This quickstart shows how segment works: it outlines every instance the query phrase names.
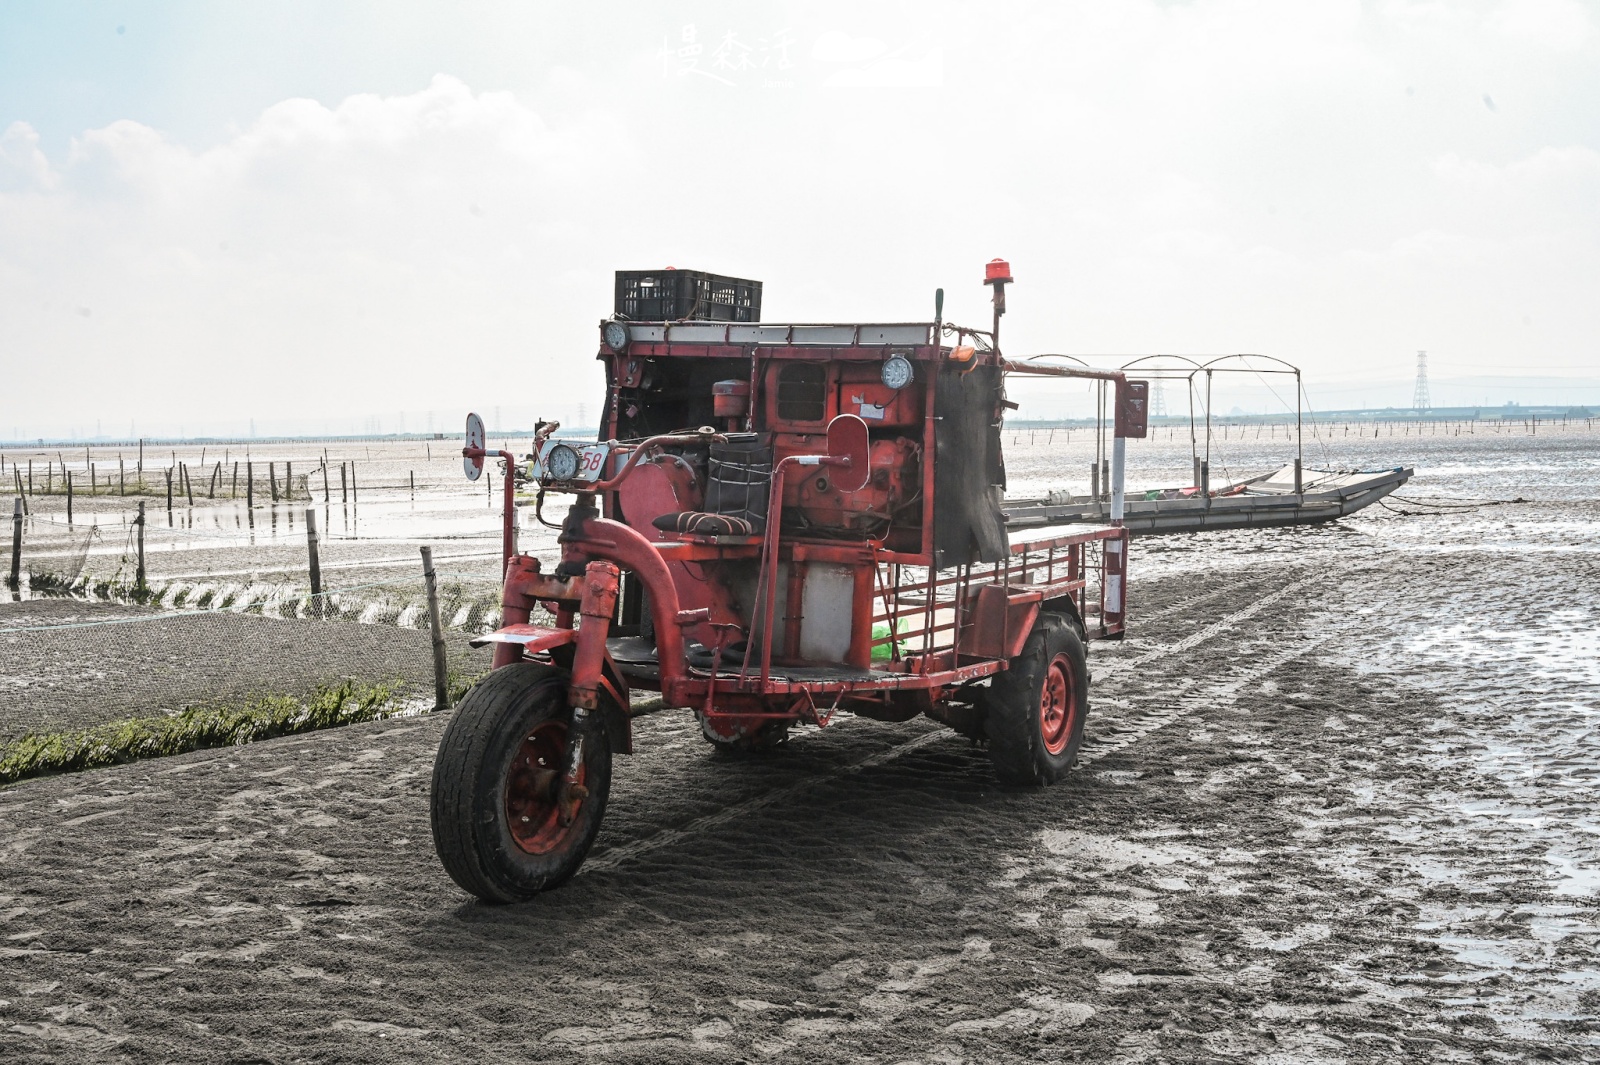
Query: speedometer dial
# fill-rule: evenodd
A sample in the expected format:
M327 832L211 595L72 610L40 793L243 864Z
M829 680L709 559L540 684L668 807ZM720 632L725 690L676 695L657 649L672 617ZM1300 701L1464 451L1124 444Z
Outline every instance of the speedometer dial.
M555 446L548 452L545 462L547 474L553 480L564 481L576 479L579 471L580 457L576 450L564 444Z

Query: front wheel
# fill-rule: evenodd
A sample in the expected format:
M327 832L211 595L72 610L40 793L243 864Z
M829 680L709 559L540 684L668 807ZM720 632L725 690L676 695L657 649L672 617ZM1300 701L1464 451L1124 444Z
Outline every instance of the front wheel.
M519 663L498 669L472 691L455 713L441 741L434 768L431 811L435 848L447 872L462 888L488 903L521 902L570 878L580 866L600 828L610 784L611 752L601 715L591 712L579 723L566 700L566 673L538 663ZM572 743L582 741L575 775L570 774Z
M999 779L1010 784L1041 785L1057 783L1075 761L1081 743L1088 706L1088 676L1085 645L1072 621L1059 615L1041 611L1021 653L990 683L985 724L991 758Z

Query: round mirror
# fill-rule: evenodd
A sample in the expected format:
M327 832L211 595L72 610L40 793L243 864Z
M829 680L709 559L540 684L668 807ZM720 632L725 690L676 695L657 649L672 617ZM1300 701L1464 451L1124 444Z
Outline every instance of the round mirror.
M870 476L870 439L867 425L858 415L841 414L831 420L827 428L828 446L828 457L832 459L848 459L848 463L833 464L833 483L835 488L844 493L853 493L864 487Z
M486 436L484 424L480 416L475 413L469 413L466 420L465 449L475 449L481 452L485 446ZM474 457L463 456L463 464L466 477L473 482L482 474L484 457L480 454Z

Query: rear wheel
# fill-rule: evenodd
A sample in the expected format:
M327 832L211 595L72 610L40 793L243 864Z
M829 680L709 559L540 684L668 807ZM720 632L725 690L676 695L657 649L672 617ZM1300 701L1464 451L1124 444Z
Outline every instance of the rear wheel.
M568 879L579 868L600 827L609 790L611 753L601 714L591 713L579 724L566 700L567 674L536 663L519 663L498 669L472 691L451 720L436 756L432 792L432 827L436 850L447 872L463 889L491 904L523 901ZM567 780L572 744L581 737L582 747L575 781Z
M1074 763L1081 743L1088 706L1088 675L1084 643L1072 620L1056 614L1041 612L1020 654L990 683L985 727L989 740L989 751L998 776L1007 783L1029 785L1055 784Z

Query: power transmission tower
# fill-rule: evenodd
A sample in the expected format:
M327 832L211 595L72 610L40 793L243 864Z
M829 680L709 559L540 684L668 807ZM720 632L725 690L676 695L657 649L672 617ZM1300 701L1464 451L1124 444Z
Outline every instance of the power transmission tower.
M1159 417L1167 414L1162 381L1158 378L1154 383L1154 392L1150 402L1150 415Z
M576 416L576 424L573 428L585 428L587 416L586 411L586 405L582 403L577 405Z
M1427 373L1427 351L1418 351L1417 362L1417 372L1413 398L1413 408L1418 412L1423 412L1429 410L1431 406Z

